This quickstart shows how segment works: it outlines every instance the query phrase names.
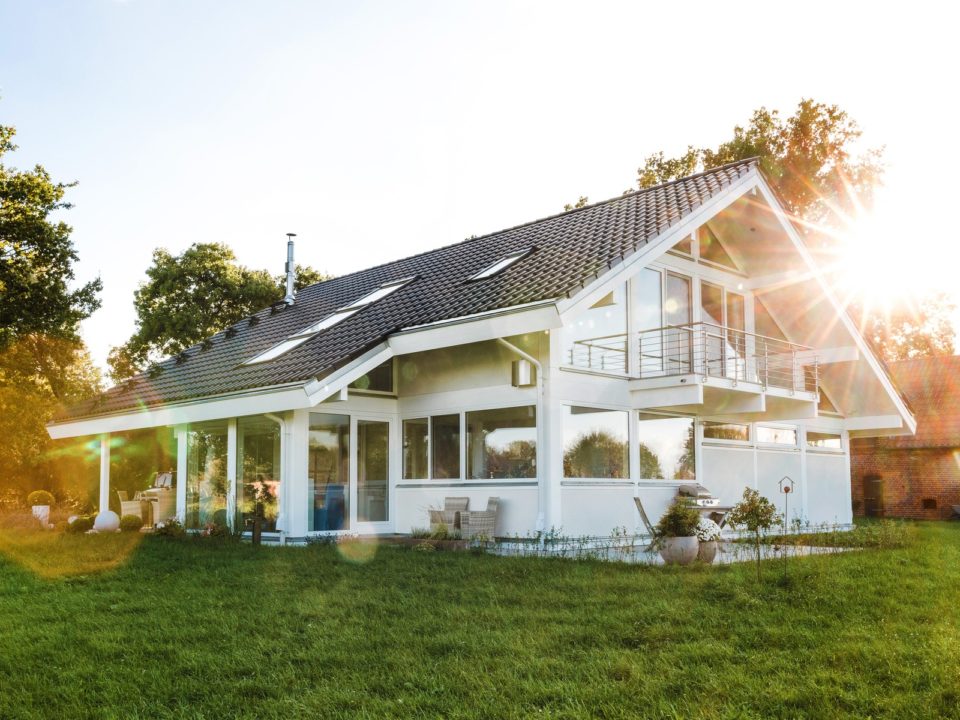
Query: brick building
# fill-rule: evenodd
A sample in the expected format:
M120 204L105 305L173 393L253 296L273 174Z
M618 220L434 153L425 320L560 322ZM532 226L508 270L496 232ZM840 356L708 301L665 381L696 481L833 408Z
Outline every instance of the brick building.
M923 519L937 519L951 517L953 505L960 505L960 355L908 360L890 364L890 374L914 411L918 427L915 435L856 439L851 441L851 477L854 514Z

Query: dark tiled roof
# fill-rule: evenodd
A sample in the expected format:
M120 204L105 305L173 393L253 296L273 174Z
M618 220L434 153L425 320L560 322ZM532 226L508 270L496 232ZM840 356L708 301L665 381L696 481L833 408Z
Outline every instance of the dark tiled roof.
M533 302L567 298L751 170L756 161L745 160L648 189L340 277L302 289L291 307L257 312L253 325L246 319L177 357L162 361L155 370L111 389L98 398L68 409L57 420L81 418L195 398L304 381L329 374L400 329ZM416 280L272 362L243 367L243 362L377 288L382 283L416 275ZM534 251L495 277L473 282L465 280L506 255L530 248Z
M898 436L878 439L878 444L884 447L901 448L913 448L960 447L960 356L941 356L888 363L888 371L894 383L908 402L917 420L917 434L912 436Z

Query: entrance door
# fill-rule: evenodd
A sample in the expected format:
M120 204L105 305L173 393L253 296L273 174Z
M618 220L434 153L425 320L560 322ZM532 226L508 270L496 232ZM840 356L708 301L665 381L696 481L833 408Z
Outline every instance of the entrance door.
M392 423L384 420L362 417L357 417L355 421L354 435L356 452L354 467L355 473L352 485L353 505L355 513L352 519L361 527L371 532L382 532L389 529L391 518L390 485L390 468Z
M883 516L884 507L883 504L883 480L881 476L877 475L866 475L863 480L864 502L864 512L867 517L878 517Z

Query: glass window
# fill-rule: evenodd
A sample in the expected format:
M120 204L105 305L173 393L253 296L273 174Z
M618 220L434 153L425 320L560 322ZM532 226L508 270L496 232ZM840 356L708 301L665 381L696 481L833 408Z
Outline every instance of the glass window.
M308 528L312 531L319 531L349 529L349 457L350 423L349 416L323 413L309 413L308 491L312 509L308 519Z
M431 427L430 442L432 446L432 478L437 479L460 479L460 417L458 413L449 415L435 416L431 418Z
M700 259L735 270L739 269L736 264L718 239L716 235L708 226L705 225L700 227L698 232L699 236L699 253Z
M402 425L403 469L403 479L407 480L416 479L425 479L429 478L427 465L428 451L428 439L429 435L427 418L404 420Z
M661 329L663 322L662 275L659 271L646 268L638 273L634 280L636 299L635 307L637 327L640 331L640 377L660 376L663 370L663 333Z
M793 427L784 428L771 426L756 425L756 438L758 443L775 444L797 446L797 429Z
M818 413L824 414L822 413L837 415L839 414L837 408L827 395L821 386L819 390Z
M279 424L263 416L239 418L237 425L238 458L237 499L238 528L244 528L248 519L252 519L257 513L263 518L262 531L275 533L279 510L279 496L281 472L281 437Z
M359 522L385 522L388 518L389 423L384 421L357 420L358 461L357 470L357 518Z
M825 432L811 431L807 431L807 445L814 448L842 450L842 439L840 434Z
M629 417L627 411L600 410L593 408L564 406L563 431L564 454L563 458L564 478L591 478L620 479L629 478L628 441L628 425Z
M473 479L536 478L536 413L534 405L518 407L479 411L466 413L468 478Z
M470 277L469 280L478 280L491 277L501 272L528 254L531 250L527 249L520 252L512 254L496 262Z
M192 529L200 529L210 525L227 525L227 495L228 491L227 468L227 423L221 422L191 425L187 437L187 471L185 527Z
M574 366L604 371L625 372L627 368L627 300L626 285L622 284L601 298L565 327L562 332L565 361Z
M344 307L343 310L358 309L370 304L378 301L395 292L411 282L413 278L407 278L407 279L385 284L373 291Z
M704 439L737 441L748 442L750 438L749 431L749 425L745 424L704 421L701 424Z
M639 438L641 479L691 480L696 478L695 457L695 426L693 418L665 416L648 413L639 413Z
M369 391L389 393L394 393L394 361L391 359L373 369L359 378L349 385L350 388L363 391Z
M688 235L675 244L671 249L671 252L687 256L692 256L692 235Z

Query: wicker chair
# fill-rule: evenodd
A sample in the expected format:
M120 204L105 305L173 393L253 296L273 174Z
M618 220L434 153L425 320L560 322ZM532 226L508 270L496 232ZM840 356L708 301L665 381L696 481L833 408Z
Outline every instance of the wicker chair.
M150 524L150 509L148 503L138 498L132 500L128 500L128 493L124 491L117 491L121 509L120 516L131 515L135 515L141 517L145 524Z
M489 497L486 511L460 512L460 526L462 537L466 539L477 537L482 537L492 539L495 535L499 501L499 497Z
M443 510L429 509L430 525L431 532L438 530L441 525L445 526L448 530L459 529L460 527L462 513L467 510L469 502L469 498L465 497L446 497L444 500L444 506Z

